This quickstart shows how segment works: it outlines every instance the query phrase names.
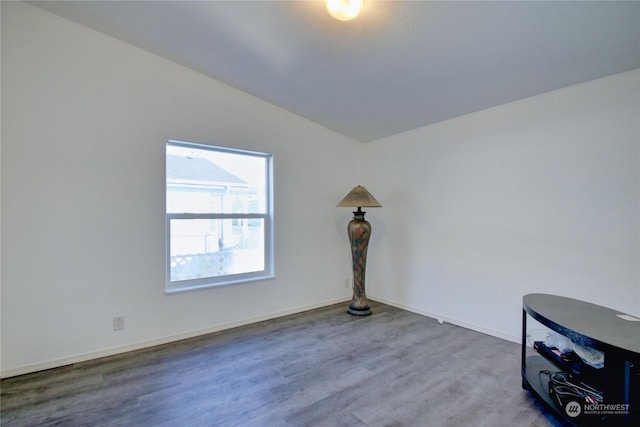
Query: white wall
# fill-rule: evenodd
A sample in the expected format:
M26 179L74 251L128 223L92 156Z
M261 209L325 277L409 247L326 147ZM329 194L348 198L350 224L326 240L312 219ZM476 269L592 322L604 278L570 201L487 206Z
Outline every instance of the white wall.
M368 296L518 342L521 325L521 297L529 292L553 293L596 303L640 316L639 221L640 69L512 103L373 142L367 148L366 182L384 206L370 218L374 228L372 239L380 246L369 252L367 284Z
M2 2L2 127L1 186L2 255L1 372L7 376L279 315L350 298L344 283L350 272L346 226L351 212L333 207L354 184L366 185L385 207L367 210L373 229L367 271L367 292L369 297L517 341L520 331L521 295L531 292L547 292L579 298L640 315L639 254L639 218L640 70L575 86L362 145L171 62L22 3ZM170 295L164 294L164 143L171 138L274 153L276 193L276 280ZM112 316L126 316L126 330L112 332ZM366 156L361 164L353 163L356 154Z
M349 299L345 279L350 273L345 226L350 214L334 206L355 183L357 170L351 162L357 143L301 118L178 65L24 3L2 2L2 293L2 375L11 375L128 349ZM170 295L165 294L164 148L168 138L274 153L275 174L275 209L276 279ZM112 332L112 317L125 315L126 330Z

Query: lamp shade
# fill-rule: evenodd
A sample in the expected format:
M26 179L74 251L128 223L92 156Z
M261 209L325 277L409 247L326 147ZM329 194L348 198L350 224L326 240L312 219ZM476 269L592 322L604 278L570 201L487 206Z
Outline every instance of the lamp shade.
M337 205L337 207L383 207L367 190L364 186L358 185L351 190Z

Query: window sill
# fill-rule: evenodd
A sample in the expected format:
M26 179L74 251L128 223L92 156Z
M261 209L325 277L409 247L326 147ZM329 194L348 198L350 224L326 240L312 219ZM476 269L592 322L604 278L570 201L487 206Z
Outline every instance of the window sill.
M165 294L174 294L186 292L213 288L238 284L245 283L268 280L274 279L276 275L270 274L271 275L266 275L247 278L216 282L199 284L181 285L176 284L167 286L165 290Z

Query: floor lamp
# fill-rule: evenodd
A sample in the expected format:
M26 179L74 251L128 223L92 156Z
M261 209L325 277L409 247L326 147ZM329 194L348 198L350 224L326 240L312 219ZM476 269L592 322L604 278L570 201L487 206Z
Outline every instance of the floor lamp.
M381 207L382 205L362 186L356 186L336 205L339 207L357 207L357 211L353 212L354 216L352 220L348 223L347 229L351 247L353 271L353 294L351 303L347 311L350 314L357 316L365 316L373 314L367 302L365 291L365 276L367 249L371 231L371 226L369 222L364 219L365 213L360 209L363 207Z

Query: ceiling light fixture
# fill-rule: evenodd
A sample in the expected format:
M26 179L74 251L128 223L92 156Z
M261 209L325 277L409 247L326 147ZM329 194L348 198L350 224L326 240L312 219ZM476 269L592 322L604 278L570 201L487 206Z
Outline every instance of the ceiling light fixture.
M326 1L328 13L333 17L338 20L343 21L348 21L353 19L358 16L362 8L363 4L363 0L328 0Z

